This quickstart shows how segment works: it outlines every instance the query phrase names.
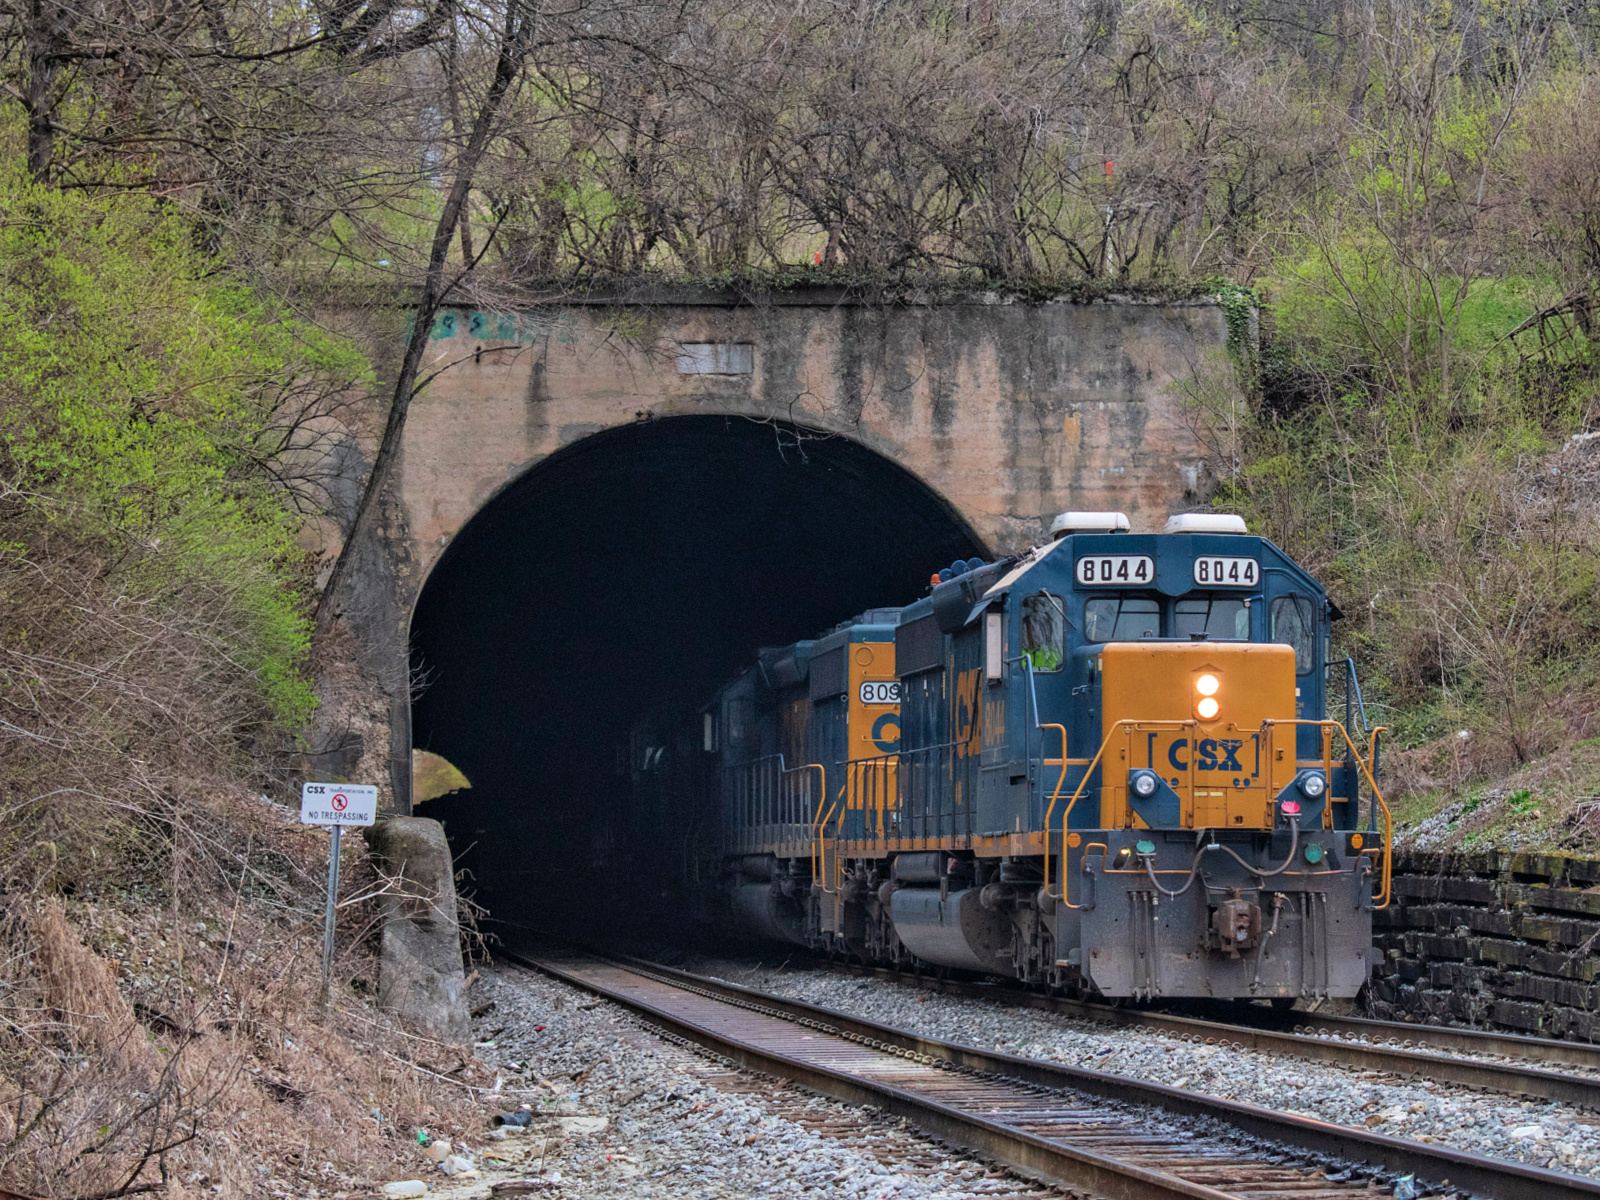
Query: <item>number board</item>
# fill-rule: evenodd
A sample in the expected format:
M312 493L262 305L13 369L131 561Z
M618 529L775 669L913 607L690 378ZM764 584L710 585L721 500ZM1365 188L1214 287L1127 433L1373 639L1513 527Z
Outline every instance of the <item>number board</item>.
M1193 567L1193 577L1196 585L1210 587L1255 587L1259 581L1259 567L1256 559L1245 557L1220 557L1210 556L1195 559Z
M1078 559L1076 565L1076 579L1079 585L1102 586L1148 586L1154 582L1154 564L1151 557L1139 555L1104 555L1100 556L1088 556Z
M898 680L880 681L863 681L859 687L859 702L864 705L897 705L901 703L901 688Z

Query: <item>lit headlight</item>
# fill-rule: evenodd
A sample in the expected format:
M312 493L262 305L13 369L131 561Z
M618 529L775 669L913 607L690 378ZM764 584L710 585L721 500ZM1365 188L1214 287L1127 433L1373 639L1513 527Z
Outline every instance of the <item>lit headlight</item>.
M1220 709L1219 702L1213 697L1204 697L1197 702L1196 711L1202 720L1210 720L1216 717Z
M1133 791L1142 798L1147 798L1154 794L1159 785L1159 780L1154 772L1147 770L1140 770L1132 773L1130 783Z
M1196 689L1201 696L1214 696L1220 688L1220 682L1214 674L1203 674L1196 681Z
M1309 771L1302 772L1297 781L1298 788L1307 798L1315 800L1323 795L1327 787L1326 777L1319 771Z

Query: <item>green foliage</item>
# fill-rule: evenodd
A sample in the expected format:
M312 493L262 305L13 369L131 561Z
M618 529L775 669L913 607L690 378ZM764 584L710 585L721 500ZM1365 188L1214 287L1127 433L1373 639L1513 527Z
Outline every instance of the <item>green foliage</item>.
M1242 286L1224 277L1216 277L1205 282L1219 299L1227 325L1227 347L1236 364L1242 369L1253 369L1255 351L1253 335L1261 298L1254 288Z
M274 407L289 379L308 376L359 377L366 367L350 349L284 314L195 249L191 226L169 208L140 197L95 198L34 184L14 156L0 166L0 468L0 487L29 502L6 522L5 555L33 562L70 548L150 610L173 613L203 603L216 652L253 678L265 720L290 730L305 722L316 702L301 668L310 633L297 582L296 524L260 462L261 438L279 416Z
M1494 85L1438 77L1425 87L1395 65L1368 111L1364 131L1341 149L1337 183L1311 194L1261 281L1262 345L1260 367L1242 378L1254 403L1243 404L1216 383L1193 389L1219 444L1213 460L1229 464L1214 502L1239 511L1320 575L1349 619L1335 626L1336 654L1355 657L1370 695L1382 696L1400 752L1390 763L1402 776L1396 787L1438 797L1459 796L1472 780L1551 751L1585 730L1582 697L1600 691L1599 489L1586 442L1568 440L1594 423L1600 371L1590 307L1596 281L1574 287L1574 249L1517 221L1548 201L1522 172L1523 130ZM1593 121L1582 95L1556 80L1528 103L1545 124ZM1540 168L1555 186L1570 186L1575 222L1600 195L1554 145ZM1233 342L1249 297L1224 294ZM1507 804L1514 815L1534 804L1525 794Z

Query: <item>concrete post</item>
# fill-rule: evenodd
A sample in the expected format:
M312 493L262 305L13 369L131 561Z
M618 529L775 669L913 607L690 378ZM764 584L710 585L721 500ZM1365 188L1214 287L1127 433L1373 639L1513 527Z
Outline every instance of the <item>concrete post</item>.
M383 898L383 926L378 995L379 1006L392 1011L429 1036L452 1042L465 1042L471 1034L466 1002L452 858L441 824L428 818L397 817L382 821L365 832L378 869L395 884Z

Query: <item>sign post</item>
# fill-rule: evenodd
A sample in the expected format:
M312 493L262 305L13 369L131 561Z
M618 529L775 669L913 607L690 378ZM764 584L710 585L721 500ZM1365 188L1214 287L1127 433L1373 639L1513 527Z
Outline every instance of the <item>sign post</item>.
M375 786L320 783L305 783L302 790L301 823L332 828L325 919L322 971L322 1003L327 1004L331 994L331 978L335 941L335 925L340 867L341 833L345 826L365 827L376 823L377 790Z

